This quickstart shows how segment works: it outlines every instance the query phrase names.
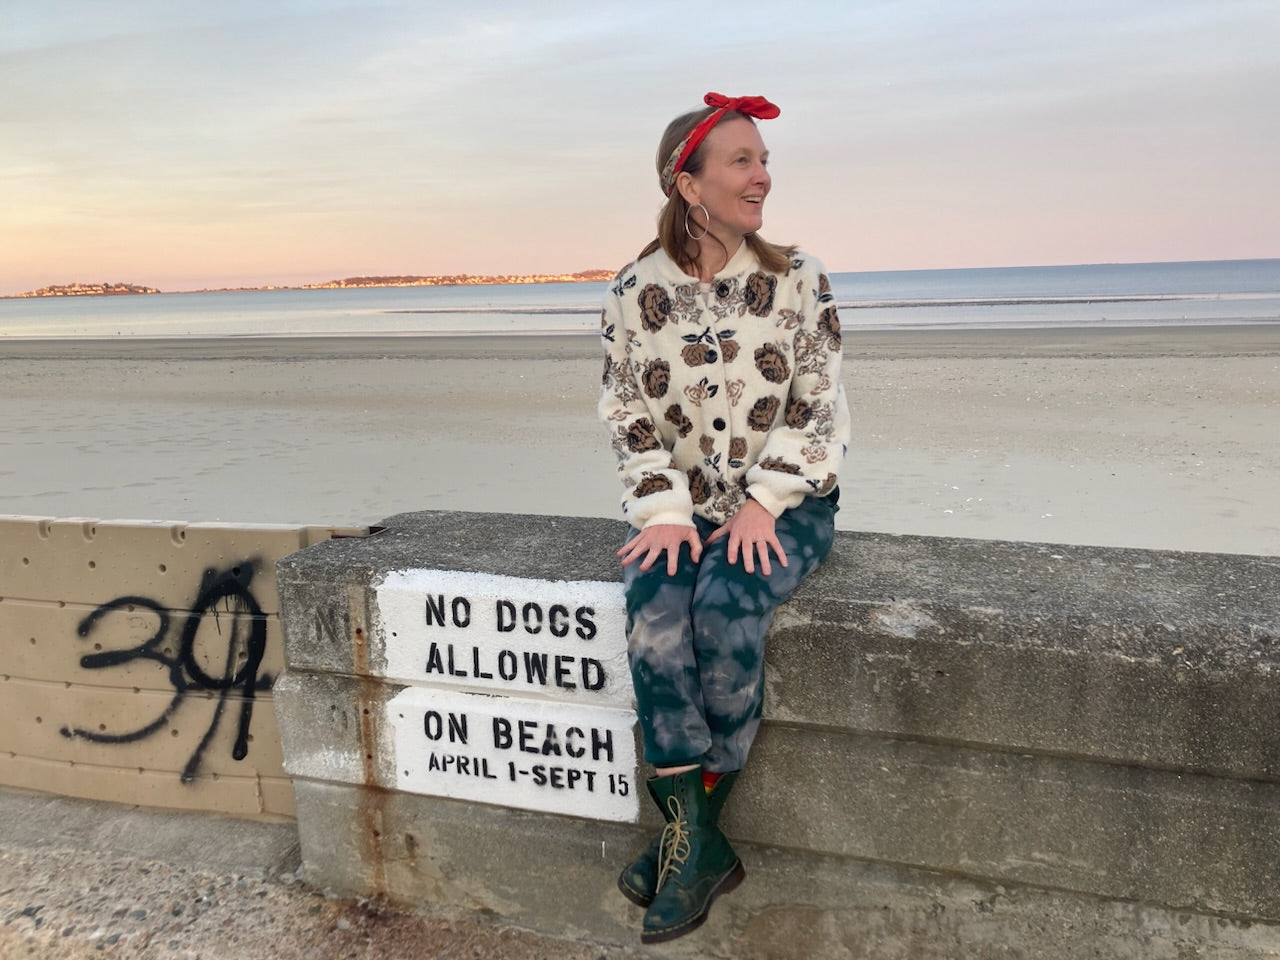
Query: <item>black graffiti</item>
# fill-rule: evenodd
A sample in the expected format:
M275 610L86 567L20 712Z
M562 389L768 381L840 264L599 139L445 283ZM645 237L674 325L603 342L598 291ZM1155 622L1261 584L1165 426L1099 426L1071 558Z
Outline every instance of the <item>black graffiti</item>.
M189 694L200 691L217 692L217 701L211 722L180 774L182 783L191 783L195 778L205 751L219 727L229 693L238 689L241 699L238 729L231 755L239 762L247 756L255 693L271 689L272 677L258 674L266 649L266 617L249 588L254 572L253 563L245 562L223 571L207 568L202 577L199 593L184 620L176 656L161 648L171 623L170 610L148 597L121 596L101 605L79 623L76 633L87 639L101 619L114 611L144 608L154 614L159 622L151 638L133 648L85 654L79 661L84 669L105 669L138 660L152 660L165 666L175 694L163 712L148 724L131 731L116 733L69 727L60 728L63 736L101 743L130 743L145 739L164 727ZM196 639L205 617L212 616L218 634L222 636L221 613L232 614L226 642L226 658L221 677L208 674L196 659Z

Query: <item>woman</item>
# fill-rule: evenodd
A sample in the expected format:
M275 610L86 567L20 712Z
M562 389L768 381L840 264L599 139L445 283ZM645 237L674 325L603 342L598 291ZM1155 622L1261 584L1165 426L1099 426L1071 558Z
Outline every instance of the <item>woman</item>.
M668 823L660 836L619 877L619 887L628 898L646 908L642 941L655 942L679 937L701 924L713 899L741 883L744 868L716 823L758 728L762 710L764 637L776 609L830 551L838 498L836 482L850 419L840 379L840 328L828 280L816 259L759 237L770 182L768 154L753 119L778 117L779 108L760 97L728 98L711 93L706 108L678 117L666 130L656 155L660 184L668 199L659 217L658 235L612 283L601 319L606 355L599 414L610 430L624 487L623 510L632 528L621 551L628 612L628 647L646 760L656 768L648 790Z

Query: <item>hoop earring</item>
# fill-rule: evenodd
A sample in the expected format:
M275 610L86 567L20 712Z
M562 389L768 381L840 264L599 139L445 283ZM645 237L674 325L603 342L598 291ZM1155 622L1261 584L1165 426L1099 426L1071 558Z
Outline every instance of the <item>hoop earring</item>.
M686 233L692 240L699 241L708 235L709 231L709 213L704 205L700 203L695 205L701 208L707 220L708 226L704 230L703 234L695 236L690 227L690 215L694 206L687 207L684 222Z

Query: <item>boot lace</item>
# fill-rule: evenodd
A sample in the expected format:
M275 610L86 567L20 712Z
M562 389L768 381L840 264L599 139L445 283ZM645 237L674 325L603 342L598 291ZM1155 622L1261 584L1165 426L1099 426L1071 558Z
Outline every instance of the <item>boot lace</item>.
M659 890L664 885L671 873L679 874L683 865L687 862L691 851L690 836L681 806L677 798L671 796L668 800L668 811L671 815L669 822L664 826L660 844L661 851L658 884Z

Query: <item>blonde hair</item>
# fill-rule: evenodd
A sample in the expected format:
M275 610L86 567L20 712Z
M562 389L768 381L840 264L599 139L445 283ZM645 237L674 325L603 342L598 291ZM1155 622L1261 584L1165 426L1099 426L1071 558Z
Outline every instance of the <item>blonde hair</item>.
M700 274L700 247L690 241L685 226L690 207L678 189L674 189L658 215L657 236L644 247L637 258L642 258L662 249L683 270L693 275ZM687 137L697 124L718 108L706 107L677 117L667 127L660 141L656 157L656 164L660 182L663 168L679 143ZM748 233L743 239L762 266L770 272L780 274L787 272L796 249L795 245L783 246L768 242L756 233ZM705 140L689 156L682 169L695 177L702 171ZM742 118L755 124L751 118L737 111L728 111L723 119Z

